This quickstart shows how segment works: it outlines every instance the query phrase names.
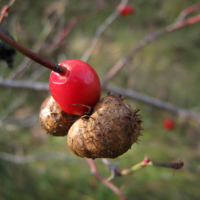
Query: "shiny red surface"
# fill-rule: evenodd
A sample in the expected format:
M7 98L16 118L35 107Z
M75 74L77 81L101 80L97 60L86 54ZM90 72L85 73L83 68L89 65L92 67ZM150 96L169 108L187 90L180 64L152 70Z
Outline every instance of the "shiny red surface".
M66 113L82 116L81 115L88 111L88 108L81 106L76 106L73 104L80 104L89 106L93 108L98 101L100 97L101 93L101 86L99 78L97 74L93 68L88 64L82 61L78 60L68 60L58 64L66 68L66 72L63 76L53 71L51 72L50 76L49 83L51 94L55 100Z

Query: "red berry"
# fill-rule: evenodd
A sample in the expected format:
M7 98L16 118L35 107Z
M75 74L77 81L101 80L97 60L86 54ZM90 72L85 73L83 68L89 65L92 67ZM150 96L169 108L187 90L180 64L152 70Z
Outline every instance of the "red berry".
M93 68L88 64L82 61L78 60L67 60L58 64L66 68L65 74L60 74L53 71L51 72L49 82L50 90L52 95L55 100L64 111L70 114L78 115L80 116L87 112L89 108L75 105L73 104L80 104L85 105L90 107L94 107L98 101L100 97L101 93L101 86L99 78L97 74Z
M134 10L133 6L129 5L131 4L126 4L124 8L122 10L119 5L115 8L120 12L121 17L122 16L124 16L131 15L133 13L134 13L135 10Z
M173 120L169 118L170 119L165 119L163 122L163 127L167 130L173 130L174 128L174 121Z

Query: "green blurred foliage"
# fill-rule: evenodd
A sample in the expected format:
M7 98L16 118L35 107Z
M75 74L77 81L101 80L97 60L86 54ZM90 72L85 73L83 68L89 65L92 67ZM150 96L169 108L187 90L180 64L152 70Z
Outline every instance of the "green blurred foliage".
M49 154L54 151L66 154L66 159L45 159L25 164L16 164L0 159L0 199L5 200L41 200L45 199L90 200L119 199L114 193L99 182L92 175L85 159L74 156L67 147L66 137L58 138L49 136L40 128L38 120L30 126L26 126L26 122L22 123L25 119L38 114L40 105L49 94L40 92L7 90L0 89L0 151L16 155L32 155ZM184 161L185 166L173 176L173 170L159 167L147 167L131 175L117 178L113 181L125 194L130 199L140 199L151 200L159 199L186 200L190 199L195 200L200 199L200 145L199 124L193 121L188 121L162 110L156 109L133 100L127 99L134 108L140 108L143 119L144 134L139 145L135 144L128 152L116 159L120 161L119 167L124 168L130 167L139 162L147 155L152 160L163 162L175 162ZM200 112L200 94L199 90L200 82L200 36L199 22L162 37L147 46L133 57L130 63L111 80L111 84L125 88L133 89L137 91L193 111ZM172 23L183 9L198 2L197 0L139 0L128 1L135 7L135 14L127 17L118 17L103 33L99 39L88 61L96 69L102 81L106 73L120 58L128 53L144 36L153 31L159 30ZM33 1L29 0L17 0L10 10L9 15L1 25L1 28L7 29L14 37L20 43L31 49L36 42L41 40L41 46L44 27L54 18L53 14L47 17L48 12L61 2L66 3L64 12L58 19L53 29L44 41L51 42L54 35L60 32L64 26L71 18L84 13L92 13L96 6L96 1L88 0L68 0L64 1L54 0ZM113 12L119 1L105 0L101 11L87 17L76 24L66 38L66 43L60 50L50 54L46 53L47 49L42 49L40 54L55 62L59 62L65 59L80 59L84 52L90 45L91 39L99 25ZM40 67L37 63L33 63L18 79L29 80ZM174 130L168 132L162 128L162 120L167 117L174 118L176 126ZM19 97L24 95L25 101L18 108L11 113L8 112L10 107ZM101 174L105 177L110 176L109 172L98 158L96 163ZM14 65L13 72L25 57L18 52ZM46 71L38 80L47 82L50 72ZM12 71L6 68L3 77L8 78ZM0 7L6 4L8 0L0 0ZM1 62L1 68L5 67L5 63ZM17 119L18 124L12 124ZM200 12L196 11L193 15Z

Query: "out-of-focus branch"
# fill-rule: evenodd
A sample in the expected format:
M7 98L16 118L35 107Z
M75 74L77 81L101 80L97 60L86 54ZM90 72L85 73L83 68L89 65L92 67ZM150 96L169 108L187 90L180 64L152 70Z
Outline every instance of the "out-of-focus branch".
M195 4L183 10L179 15L176 20L176 22L178 22L183 21L186 17L187 16L191 13L199 9L200 7L200 3L196 3L198 4Z
M133 167L121 169L117 167L117 164L112 162L107 159L102 159L103 163L111 170L112 174L107 180L111 180L115 178L117 176L129 175L138 170L139 170L148 165L155 166L165 167L174 169L175 170L181 169L184 165L184 163L183 162L173 163L166 163L153 161L151 160L147 157L145 157L144 160L135 165L131 166Z
M61 66L41 56L34 52L40 51L39 50L41 46L41 45L49 34L55 25L57 21L63 13L64 12L64 8L58 12L58 11L57 7L63 7L65 6L62 2L62 5L63 6L60 6L61 3L58 3L56 8L55 6L55 11L56 13L53 18L50 25L48 24L50 23L46 23L46 25L45 25L41 35L42 36L40 40L34 44L33 51L30 50L4 34L0 31L0 39L6 43L10 46L18 51L27 57L36 62L42 65L47 68L57 72L61 74L64 73L65 69ZM27 62L27 58L23 67L26 66ZM29 63L29 60L28 61Z
M107 86L102 89L104 90L118 94L120 94L124 96L138 101L149 105L155 107L166 110L173 113L174 114L181 116L187 119L195 119L199 124L200 122L200 114L193 112L189 111L189 110L177 107L170 103L159 100L160 99L153 98L147 95L142 94L132 90L129 90L113 86ZM18 81L7 80L3 80L1 81L0 82L0 88L4 88L21 89L37 91L44 91L49 92L49 85L48 83L40 82Z
M188 119L195 119L199 124L200 122L200 114L193 112L190 111L186 109L180 108L168 102L165 102L155 98L153 98L147 95L142 94L132 90L126 89L121 88L113 86L107 86L103 88L105 89L105 90L114 92L115 93L120 94L124 96L138 101L149 105L155 107L166 110L175 114L179 116L181 116Z
M8 12L10 8L13 4L15 1L16 0L10 0L9 4L4 6L1 11L0 16L0 24L1 24L3 20L8 14Z
M18 128L28 128L33 127L33 125L37 122L38 118L39 109L38 111L37 109L36 113L32 114L28 116L25 116L22 120L20 117L20 119L16 117L17 118L13 117L6 117L6 119L2 119L4 118L4 114L3 116L2 114L3 118L0 118L0 127L1 133L5 132L6 131L16 131L20 129ZM4 120L3 122L1 121Z
M110 182L102 177L99 173L95 164L93 160L91 159L87 159L89 165L91 170L91 173L95 175L96 178L106 186L112 190L119 196L121 200L125 200L127 199L123 193L122 193L120 189Z
M0 116L0 124L5 118L6 120L7 116L19 107L24 104L25 100L26 101L27 94L28 93L24 94L17 98L11 103L9 105L5 110L1 111Z
M81 60L87 62L87 61L93 50L100 36L105 29L116 19L119 14L119 13L120 12L116 11L114 12L99 26L94 35L92 39L90 47L87 49L85 51L82 57L81 56ZM128 0L122 0L120 4L118 5L122 7L123 10L123 7L127 4Z
M53 52L57 49L61 47L61 46L65 44L65 39L72 29L76 23L90 15L92 15L87 13L88 14L82 14L76 17L71 18L67 24L65 26L63 30L56 35L54 37L52 42L48 43L43 45L43 49L45 49L49 52L47 53L51 53Z
M72 161L73 159L73 158L65 154L57 152L51 152L43 154L35 155L20 156L7 153L3 152L0 152L0 159L7 160L5 161L11 162L17 164L23 164L30 163L38 161L42 161L46 160L53 159Z
M195 16L182 21L177 21L163 29L156 32L151 33L146 36L145 37L145 38L140 41L138 45L131 50L128 54L120 59L109 71L106 75L102 84L104 88L110 80L127 64L134 55L146 46L146 45L162 36L163 36L174 31L182 28L188 25L190 25L196 23L200 21L200 15L197 15Z
M98 12L102 9L103 1L101 0L99 1L97 1L96 6L97 4L96 10L94 12L90 13L86 12L88 13L81 14L75 17L73 17L68 21L63 30L59 31L57 35L55 35L52 41L53 42L48 43L43 45L43 49L46 49L48 53L48 54L53 52L57 49L59 48L66 43L66 40L65 40L67 36L70 32L74 26L75 24L89 16L90 16L97 13Z
M3 88L7 88L18 89L22 90L21 89L37 91L44 91L49 92L49 84L47 83L42 82L24 81L19 81L7 80L3 80L1 81L0 82L0 87Z
M99 11L102 9L104 2L104 0L97 0L96 6L96 10Z
M48 14L44 20L45 20L44 26L43 29L42 29L37 41L33 44L32 51L38 54L41 50L41 47L43 50L44 43L48 36L51 32L55 26L57 22L63 14L64 13L65 3L63 2L59 2L55 4L54 4L53 8L55 8L50 12L48 12ZM22 74L22 72L33 62L27 57L24 58L24 59L15 71L9 75L9 79L13 79ZM53 15L53 16L50 21L48 17L52 15ZM48 48L47 48L48 50L50 49ZM58 8L63 8L61 9ZM50 4L49 6L51 6Z
M10 46L31 59L47 68L52 70L61 74L64 73L65 69L61 66L37 54L20 44L0 31L0 39Z

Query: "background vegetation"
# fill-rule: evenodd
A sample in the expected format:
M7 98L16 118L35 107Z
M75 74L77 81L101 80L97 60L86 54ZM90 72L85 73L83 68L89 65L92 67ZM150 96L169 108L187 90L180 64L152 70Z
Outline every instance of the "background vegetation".
M86 160L75 156L69 150L66 137L53 137L46 134L39 125L38 116L40 106L49 93L7 89L0 88L0 152L21 156L34 155L38 158L32 162L21 164L0 160L0 199L5 200L41 200L45 199L90 200L119 199L114 193L99 182L91 173ZM134 144L131 150L113 161L120 161L119 167L124 168L129 167L141 161L146 154L152 160L163 162L175 162L184 161L184 168L180 170L173 176L173 170L164 168L152 167L147 167L131 175L117 178L113 181L125 194L130 199L140 199L151 200L159 199L166 200L170 199L177 200L200 199L200 143L199 124L193 120L189 121L165 111L128 99L134 108L140 108L143 119L144 136L139 144ZM114 10L119 1L105 0L101 11L94 14L97 1L89 0L80 1L76 0L45 0L41 1L35 0L17 0L10 9L9 15L0 26L0 28L7 29L17 41L29 48L36 50L40 48L39 54L57 63L67 59L80 59L84 52L90 45L91 39L95 31ZM200 82L200 33L199 22L167 35L150 44L137 54L131 61L109 84L132 89L137 91L196 112L200 112L200 94L199 90ZM197 0L139 0L128 1L135 7L135 14L127 17L119 17L103 32L88 61L90 65L94 67L102 80L106 73L120 58L128 53L144 36L153 31L163 28L172 23L183 9L198 2ZM93 13L78 22L67 36L65 45L55 51L51 51L52 40L63 28L71 18L86 13ZM48 82L50 70L45 70L36 63L32 63L16 76L14 80L34 80ZM23 55L17 53L13 69L7 68L4 62L0 62L0 76L5 79L11 77L26 60ZM169 131L162 128L162 120L168 117L173 118L175 122L175 130ZM103 176L108 177L110 173L98 158L95 162ZM0 0L0 8L7 4L8 0ZM106 96L103 91L102 96Z

